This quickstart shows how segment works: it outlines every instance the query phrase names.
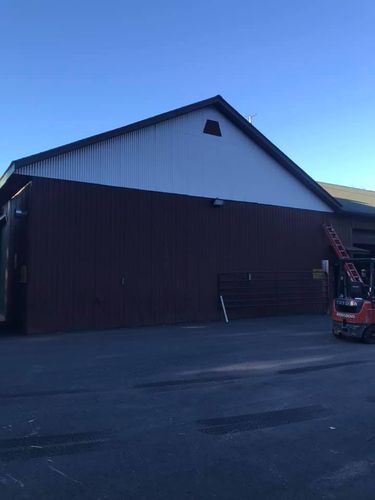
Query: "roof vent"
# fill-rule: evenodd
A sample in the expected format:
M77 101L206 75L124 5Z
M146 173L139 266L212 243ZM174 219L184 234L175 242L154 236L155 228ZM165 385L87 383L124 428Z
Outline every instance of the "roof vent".
M203 132L204 133L217 136L222 136L220 126L218 121L211 120L207 119L206 122Z

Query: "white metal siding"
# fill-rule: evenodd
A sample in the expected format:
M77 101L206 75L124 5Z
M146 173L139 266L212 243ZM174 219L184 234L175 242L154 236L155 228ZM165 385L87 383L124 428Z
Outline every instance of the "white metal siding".
M249 202L331 212L330 208L236 127L215 108L205 108L182 116L64 154L23 167L19 171L30 175L163 192ZM207 118L219 121L223 137L204 134L203 129Z

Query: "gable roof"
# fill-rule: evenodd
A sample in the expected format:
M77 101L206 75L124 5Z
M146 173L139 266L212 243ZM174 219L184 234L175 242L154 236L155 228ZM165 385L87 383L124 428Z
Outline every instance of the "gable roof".
M339 201L342 206L342 211L353 214L375 216L375 191L327 183L320 182L319 184L328 192Z
M326 191L306 173L238 112L221 96L218 95L213 97L154 116L137 122L64 145L36 154L13 161L0 180L0 187L5 183L7 179L12 173L16 173L21 167L72 151L96 143L141 129L209 106L215 107L235 125L268 154L272 157L285 169L324 202L333 209L340 209L340 202L338 201Z

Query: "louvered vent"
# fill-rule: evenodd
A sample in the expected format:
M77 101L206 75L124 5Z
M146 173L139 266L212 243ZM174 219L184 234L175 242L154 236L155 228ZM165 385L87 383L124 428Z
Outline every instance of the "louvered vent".
M204 133L217 136L222 136L220 126L218 121L208 119L205 124L205 126L203 132Z

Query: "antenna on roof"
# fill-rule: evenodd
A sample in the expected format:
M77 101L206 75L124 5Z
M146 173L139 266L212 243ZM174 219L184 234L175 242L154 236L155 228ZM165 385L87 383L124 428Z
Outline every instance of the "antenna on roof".
M249 115L248 117L248 121L251 125L253 121L253 119L256 115L257 117L257 113L253 113Z

